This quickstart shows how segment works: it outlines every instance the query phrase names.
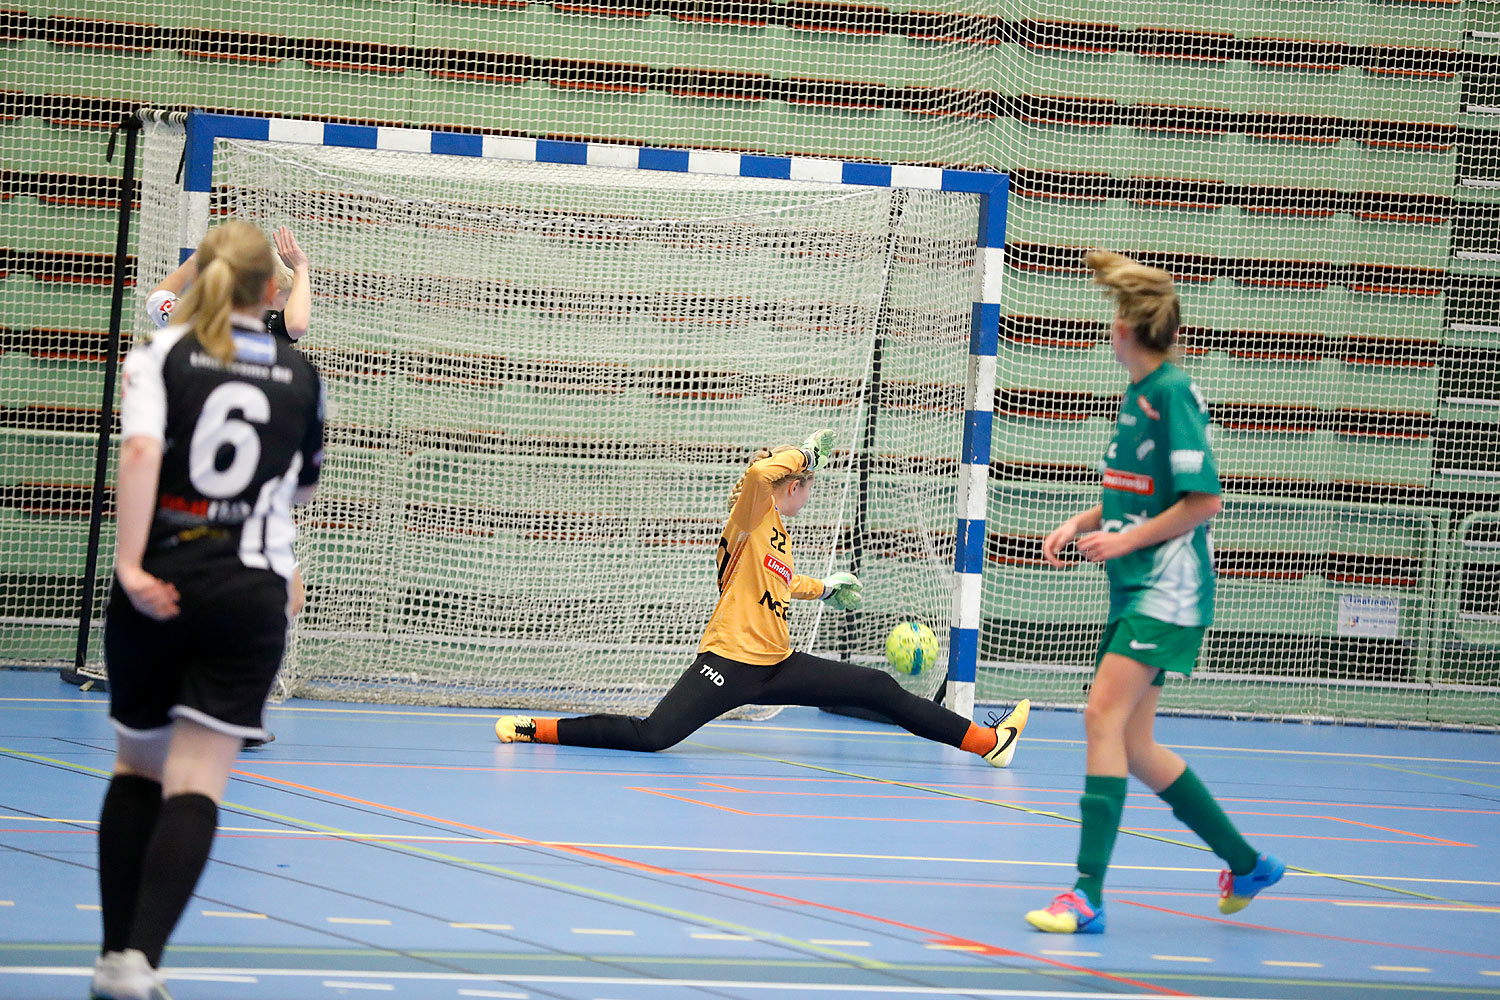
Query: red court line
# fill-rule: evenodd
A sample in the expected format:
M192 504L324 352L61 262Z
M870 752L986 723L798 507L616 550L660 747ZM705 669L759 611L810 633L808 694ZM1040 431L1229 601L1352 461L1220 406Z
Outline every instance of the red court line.
M979 954L996 955L1029 960L1071 972L1083 974L1168 996L1190 997L1195 995L1045 957L958 937L930 929L858 911L742 885L732 882L626 859L579 847L555 845L336 792L316 787L236 769L234 774L386 811L495 837L509 837L523 845L570 853L630 869L727 888L797 906L837 913L926 935L930 943L945 945Z
M1246 927L1275 933L1386 948L1416 951L1435 954L1491 960L1500 960L1500 955L1451 950L1418 945L1364 939L1261 925L1189 913L1115 897L1120 903L1176 916L1239 927Z

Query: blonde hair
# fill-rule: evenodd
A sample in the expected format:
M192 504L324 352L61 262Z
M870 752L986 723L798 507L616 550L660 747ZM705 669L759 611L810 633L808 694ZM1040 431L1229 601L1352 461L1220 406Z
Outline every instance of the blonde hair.
M787 472L768 484L773 488L790 481L811 482L814 478L813 472L804 470L800 472ZM801 450L796 445L781 445L773 448L763 447L757 450L752 459L750 464L770 458L777 454L790 450ZM732 510L740 497L745 479L748 472L748 466L745 474L744 472L731 491L728 502L728 509Z
M240 221L228 221L210 231L198 248L198 276L179 304L174 320L189 325L204 350L224 364L232 361L235 355L229 314L235 309L250 310L261 306L267 282L273 277L275 257L264 234L253 225Z
M1095 250L1085 253L1085 264L1094 271L1095 282L1105 287L1116 300L1119 319L1132 331L1140 345L1159 353L1168 353L1175 344L1180 323L1180 305L1172 276L1165 270L1140 264L1128 257L1117 253Z

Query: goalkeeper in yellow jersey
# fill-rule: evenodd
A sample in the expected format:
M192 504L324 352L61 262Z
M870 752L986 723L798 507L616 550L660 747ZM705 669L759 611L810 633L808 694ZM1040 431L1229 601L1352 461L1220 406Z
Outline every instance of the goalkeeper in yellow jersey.
M996 767L1009 766L1028 716L1030 702L1024 700L994 727L981 727L935 703L909 693L885 672L791 650L787 622L791 599L823 600L840 610L855 610L861 601L861 583L850 573L836 573L822 581L795 573L790 541L782 517L796 517L811 497L816 470L825 465L832 451L833 431L821 429L801 445L760 450L732 492L729 517L717 549L719 601L705 629L695 659L646 718L604 714L562 719L504 716L495 723L501 742L530 742L651 752L670 748L719 715L747 704L823 706L849 705L878 711L918 736L975 753Z

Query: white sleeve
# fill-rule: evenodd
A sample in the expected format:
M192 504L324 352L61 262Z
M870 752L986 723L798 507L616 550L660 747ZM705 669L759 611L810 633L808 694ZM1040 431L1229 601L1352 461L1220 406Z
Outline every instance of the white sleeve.
M120 416L122 441L135 436L149 437L163 444L167 411L166 393L162 372L166 351L150 341L133 347L128 354L123 365L123 379Z
M171 313L178 301L178 296L173 292L163 289L156 289L148 298L146 306L147 314L156 327L163 328L171 322Z

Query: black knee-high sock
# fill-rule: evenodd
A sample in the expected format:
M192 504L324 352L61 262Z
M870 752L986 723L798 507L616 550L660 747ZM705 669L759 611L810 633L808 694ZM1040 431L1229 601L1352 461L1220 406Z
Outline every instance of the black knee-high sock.
M139 898L129 932L128 947L140 950L154 968L159 965L168 938L186 907L208 858L216 830L218 809L212 799L200 794L189 793L170 797L163 802L157 823L143 862Z
M103 952L124 950L137 902L143 859L154 830L162 803L162 786L156 781L139 775L117 774L110 781L101 810L98 831L98 871L103 929Z

